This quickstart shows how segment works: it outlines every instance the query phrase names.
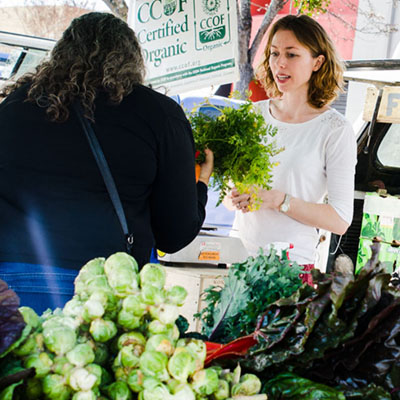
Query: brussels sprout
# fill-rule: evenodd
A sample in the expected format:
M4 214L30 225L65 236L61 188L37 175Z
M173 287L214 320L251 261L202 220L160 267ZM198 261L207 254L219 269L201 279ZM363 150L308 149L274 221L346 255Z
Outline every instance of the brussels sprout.
M218 389L214 392L213 396L214 400L224 400L230 397L230 389L229 384L227 381L220 379L219 378L218 385Z
M28 378L26 382L25 389L25 395L28 400L34 400L43 398L42 393L43 393L42 384L41 380L37 378Z
M86 301L83 306L82 313L82 318L87 322L89 322L97 318L99 318L103 316L105 312L105 309L101 301L94 299L90 296L89 300Z
M97 398L97 396L94 391L90 390L88 391L80 391L73 394L72 400L96 400Z
M126 383L122 381L118 381L112 383L105 388L105 390L109 399L114 400L128 400L132 399L132 393Z
M145 349L150 350L162 352L166 354L169 357L173 354L174 350L174 346L171 340L168 336L162 334L158 334L152 336L147 340Z
M139 276L140 274L140 283L142 288L148 285L154 286L159 289L161 289L164 287L166 279L166 273L164 267L159 264L147 263L149 264L144 265L140 271Z
M177 387L175 392L174 393L170 398L172 400L196 400L196 396L189 384L185 384Z
M81 300L86 300L92 293L99 292L104 292L111 293L112 290L109 284L106 276L104 272L104 259L100 258L89 261L84 267L82 267L79 274L75 280L75 294L77 294Z
M132 331L132 332L125 333L121 335L118 339L117 346L118 344L118 349L120 350L125 346L133 344L134 345L139 345L144 347L146 343L146 340L142 333L136 331Z
M127 382L130 370L126 368L121 366L118 367L114 366L113 366L114 378L115 381L120 381Z
M164 384L160 383L160 384L152 388L145 388L142 393L142 396L143 400L168 400L172 397L171 396L168 389Z
M24 367L28 369L30 368L34 368L36 373L34 377L42 378L48 374L51 370L53 362L49 355L44 352L40 352L42 353L37 353L29 355L24 361Z
M100 385L102 381L102 374L104 370L102 367L94 363L92 363L87 365L86 364L85 368L89 373L96 376L97 378L97 379L94 386L96 387Z
M53 314L53 315L48 316L44 322L42 324L43 329L49 329L54 328L67 327L75 331L78 327L79 327L80 323L76 318L68 316L62 315Z
M75 283L76 285L76 281L80 280L84 282L86 282L94 276L100 275L104 274L104 270L105 258L99 257L93 259L89 261L81 268L79 273L76 279L75 278Z
M70 387L66 386L66 382L65 377L57 374L50 374L45 376L42 383L43 387L43 391L46 396L46 398L51 399L69 399L71 392Z
M167 302L180 306L182 306L184 303L188 293L187 292L185 288L181 286L174 286L169 289L168 289L166 294Z
M114 366L120 367L119 366L130 368L135 368L139 363L139 357L142 352L143 347L140 345L135 345L131 344L131 345L124 346L118 353L118 354L114 361ZM140 348L139 352L138 348Z
M122 252L111 255L106 261L104 267L105 273L107 277L109 285L113 288L118 296L126 296L126 295L138 292L139 287L138 266L134 258L127 254Z
M179 310L178 306L171 304L158 304L160 305L150 307L150 313L152 317L167 325L174 324L177 319L178 319L179 315Z
M90 325L90 329L89 330L92 336L95 341L104 343L113 338L117 333L117 328L114 322L110 320L106 320L99 318L92 321Z
M18 308L20 313L21 313L26 324L30 326L34 329L36 329L39 325L40 321L39 317L35 311L31 308L26 306L22 306Z
M53 361L52 371L56 374L64 376L65 376L75 367L68 361L67 357L63 356L57 356Z
M165 299L165 293L155 286L151 285L147 285L143 287L140 293L141 299L143 303L151 305L164 303Z
M73 390L78 391L86 391L91 390L95 386L98 381L98 377L94 374L89 372L86 368L81 367L77 367L70 371L67 379L68 383Z
M117 317L118 324L122 327L126 329L134 329L138 328L141 324L141 317L136 316L132 313L123 309L121 309L118 314L118 319Z
M117 269L117 270L121 267L126 267L132 270L133 272L138 273L139 271L138 265L136 261L133 257L126 253L122 252L117 252L107 258L104 265L104 270L106 274L112 273L113 269Z
M170 338L173 344L175 344L178 339L180 334L179 329L176 324L171 324L167 325L158 320L153 320L148 324L146 329L148 333L149 337L150 336L158 334L163 334Z
M191 385L194 391L198 394L202 396L208 396L218 390L218 384L219 380L218 378L218 374L215 370L211 368L207 368L196 372L193 376Z
M106 344L98 342L96 342L94 349L95 357L94 361L96 364L103 365L107 362L109 356L107 346Z
M178 389L179 391L179 387L184 385L187 383L183 383L178 380L171 378L173 379L169 379L166 383L169 390L171 394L174 394Z
M170 377L168 373L167 368L168 357L163 353L155 351L144 351L140 357L140 361L139 365L144 374L149 376L154 377L162 381L167 381Z
M35 333L34 335L37 346L37 348L40 350L38 351L43 351L44 349L44 339L42 331L41 333Z
M170 331L170 327L169 327L158 320L154 320L150 322L147 327L147 331L152 335L159 334L163 334L168 335L168 334Z
M256 375L252 374L244 374L240 379L239 383L234 384L232 387L232 395L234 396L238 395L251 396L259 393L261 389L261 381Z
M140 369L134 369L134 370L130 372L127 379L127 383L131 390L136 393L139 393L143 388L144 379L145 377L143 373Z
M80 343L82 344L77 344L74 348L67 353L66 356L69 362L75 366L82 367L93 362L95 358L95 354L91 346L87 343Z
M122 305L122 309L125 311L129 312L138 317L142 317L146 312L147 308L147 304L143 303L139 295L129 295L123 300Z
M168 325L168 329L169 327L167 334L171 339L174 343L175 342L179 339L180 334L179 329L176 324L170 324L172 325Z
M106 276L104 275L98 275L100 276L95 276L88 280L83 289L85 291L78 296L80 296L82 300L86 300L94 293L100 292L109 294L110 296L114 293L110 285Z
M83 309L83 302L77 297L79 296L74 296L73 298L66 303L63 309L63 314L66 316L75 317L79 317L82 315Z
M160 385L161 385L162 382L157 378L150 376L145 376L144 378L143 385L143 389L147 389L150 390Z
M26 356L35 352L39 351L35 337L35 335L29 335L23 343L13 350L13 352L16 356L21 357Z
M181 382L186 382L189 376L195 372L196 365L195 360L193 356L189 350L184 347L177 347L174 353L168 362L168 370L171 376L175 379Z
M179 339L177 343L177 347L185 347L189 351L190 351L194 358L196 363L196 370L199 370L203 368L207 352L206 345L204 341L198 339L190 338L182 338L184 339Z

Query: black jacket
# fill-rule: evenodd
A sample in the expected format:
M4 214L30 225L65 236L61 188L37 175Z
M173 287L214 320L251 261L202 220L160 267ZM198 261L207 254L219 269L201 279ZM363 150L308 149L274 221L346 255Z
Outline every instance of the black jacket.
M94 158L77 117L72 111L66 123L50 122L43 108L25 100L28 86L24 86L11 94L0 104L0 262L23 262L78 269L91 258L109 255L125 249L122 230ZM204 221L207 189L203 183L195 183L194 143L190 126L181 108L175 101L144 86L139 86L118 105L110 105L105 95L100 95L96 101L94 129L107 159L122 201L130 229L135 238L133 253L140 266L148 261L153 245L165 252L176 252L194 239Z

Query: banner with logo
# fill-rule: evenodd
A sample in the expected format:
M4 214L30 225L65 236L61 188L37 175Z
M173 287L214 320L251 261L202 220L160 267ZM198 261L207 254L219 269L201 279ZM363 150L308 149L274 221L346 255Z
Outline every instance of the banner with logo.
M128 17L128 22L135 32L142 48L147 70L146 81L156 89L166 88L169 94L175 94L187 91L225 83L236 82L239 78L237 59L237 27L236 0L131 0Z

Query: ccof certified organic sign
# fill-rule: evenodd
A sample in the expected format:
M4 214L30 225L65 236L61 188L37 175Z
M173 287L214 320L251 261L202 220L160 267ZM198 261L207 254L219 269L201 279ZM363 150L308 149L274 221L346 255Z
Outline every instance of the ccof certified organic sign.
M147 69L146 79L154 88L161 87L168 89L169 95L212 85L234 82L238 79L237 52L237 21L235 0L132 0L129 10L128 22L133 28L142 47Z

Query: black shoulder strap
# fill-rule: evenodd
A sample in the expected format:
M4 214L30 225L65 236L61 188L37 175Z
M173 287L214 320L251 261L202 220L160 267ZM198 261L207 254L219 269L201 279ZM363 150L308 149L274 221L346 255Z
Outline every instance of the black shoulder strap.
M133 242L133 235L129 233L127 222L123 208L116 186L106 159L102 150L99 142L89 120L84 117L81 105L77 100L72 104L85 133L99 169L116 212L126 239L126 247L128 252L131 253Z

